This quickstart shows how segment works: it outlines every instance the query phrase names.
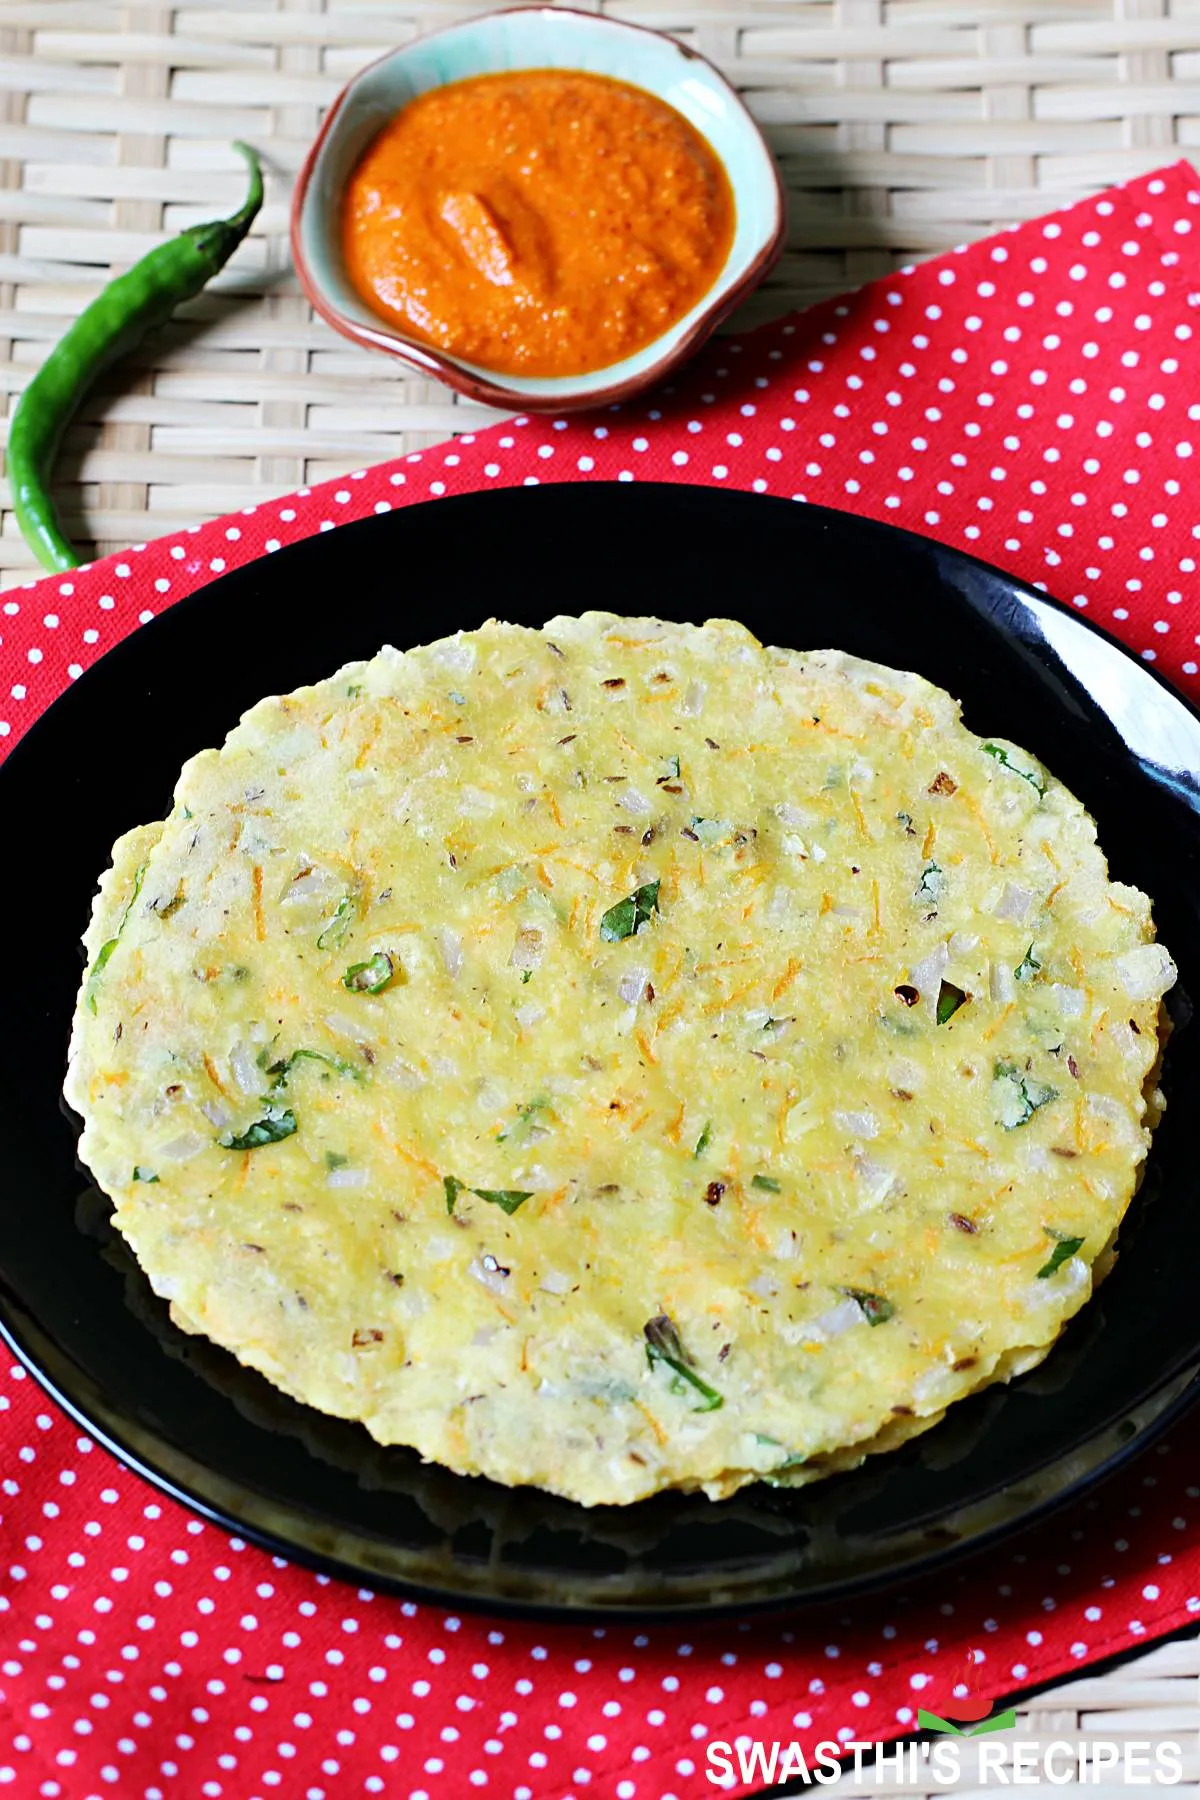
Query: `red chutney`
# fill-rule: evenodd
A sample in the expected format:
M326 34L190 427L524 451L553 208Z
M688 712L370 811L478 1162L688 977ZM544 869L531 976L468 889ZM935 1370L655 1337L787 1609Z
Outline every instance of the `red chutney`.
M492 371L530 376L567 376L604 368L650 343L691 308L712 285L727 258L736 210L726 170L704 139L675 109L646 91L605 77L546 69L476 77L430 91L407 105L367 148L348 182L343 211L343 250L348 275L364 302L407 334Z

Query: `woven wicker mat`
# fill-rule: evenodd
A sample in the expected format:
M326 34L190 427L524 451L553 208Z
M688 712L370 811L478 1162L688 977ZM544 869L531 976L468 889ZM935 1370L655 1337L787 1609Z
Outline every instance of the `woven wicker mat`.
M76 0L0 0L0 384L12 396L66 323L109 277L167 234L237 200L244 180L228 141L238 134L260 146L272 166L267 205L235 267L87 403L67 442L60 476L68 529L104 551L429 443L488 415L347 345L312 317L289 270L285 234L288 187L325 106L351 72L388 47L476 10L484 1L430 0L417 8L378 0L220 0L122 5ZM612 13L680 33L733 76L767 130L791 194L789 250L739 322L753 322L1173 159L1176 147L1200 144L1200 3L1192 0L1050 0L660 0L660 4L611 0ZM0 583L23 579L31 565L3 493Z
M228 140L240 134L260 147L271 168L267 204L237 266L88 401L65 446L60 478L67 525L81 541L105 551L435 441L491 415L342 342L312 317L289 270L285 229L289 185L325 106L348 76L380 51L480 7L436 0L415 9L376 0L199 0L186 4L105 4L84 0L0 0L0 387L15 396L52 341L106 280L167 234L236 202L244 183ZM605 10L685 36L736 80L766 129L790 190L791 226L787 254L737 323L752 323L1172 160L1177 148L1200 145L1200 0L772 0L698 0L637 4L615 0ZM1194 1789L1200 1643L1163 1645L1112 1673L1086 1676L1035 1701L1024 1736L1185 1738L1188 1786ZM23 580L34 565L17 532L1 488L0 584Z

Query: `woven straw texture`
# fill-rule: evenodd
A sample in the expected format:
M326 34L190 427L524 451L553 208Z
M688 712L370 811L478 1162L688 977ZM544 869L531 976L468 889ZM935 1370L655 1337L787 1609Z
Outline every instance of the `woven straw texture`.
M106 551L445 437L490 415L345 343L312 318L289 268L285 234L289 186L326 105L354 70L389 47L478 9L452 0L252 0L120 5L80 0L0 0L0 380L9 404L58 334L108 278L174 230L237 203L244 177L228 141L240 134L264 151L271 173L266 208L234 268L89 399L67 439L59 477L67 528L86 547ZM608 0L612 14L679 33L736 80L766 129L790 190L791 229L785 258L737 322L752 323L1164 163L1200 140L1200 4L1191 0L906 0ZM26 579L34 561L21 541L2 491L0 583Z
M355 69L390 46L479 8L440 0L413 9L383 0L192 0L185 5L0 0L0 381L9 407L50 344L105 281L171 232L236 204L244 181L228 140L241 135L260 148L270 168L267 205L234 267L89 398L67 439L58 476L67 527L86 547L104 552L435 441L493 416L342 342L312 317L289 267L285 235L289 187L326 104ZM612 0L611 13L679 33L739 84L776 150L790 195L790 235L784 260L736 322L751 324L1155 167L1200 144L1200 0L790 0L692 0L639 4ZM1200 1785L1195 1743L1200 1646L1195 1639L1159 1647L1113 1673L1086 1676L1039 1698L1021 1717L1021 1737L1041 1740L1177 1739L1186 1749L1184 1792ZM0 584L26 580L33 567L0 487ZM878 1795L921 1792L921 1782L867 1778L858 1785ZM1116 1794L1103 1777L1090 1794Z
M1049 1766L1060 1783L1074 1759L1077 1780L1061 1787L1037 1782L1038 1791L1077 1792L1080 1786L1090 1800L1115 1800L1135 1786L1155 1793L1188 1796L1200 1791L1200 1758L1197 1754L1197 1678L1200 1674L1200 1641L1194 1638L1161 1645L1108 1674L1089 1674L1045 1692L1018 1710L1016 1732L990 1740L995 1747L1018 1739L1038 1764L1053 1744ZM977 1800L1002 1792L995 1772L979 1766L980 1746L962 1746L958 1777L930 1790L910 1761L900 1768L891 1746L880 1771L868 1765L858 1777L846 1775L833 1791L867 1792L884 1800L901 1794L919 1800L950 1794ZM1143 1747L1169 1743L1178 1746L1182 1778L1168 1787L1124 1780L1110 1746L1127 1746L1131 1777L1146 1771L1155 1751Z

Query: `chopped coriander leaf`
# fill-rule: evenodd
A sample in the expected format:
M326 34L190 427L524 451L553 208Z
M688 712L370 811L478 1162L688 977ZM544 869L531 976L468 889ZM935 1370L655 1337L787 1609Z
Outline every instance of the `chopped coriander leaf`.
M218 1140L222 1147L237 1151L248 1150L279 1142L296 1132L297 1121L293 1112L289 1109L268 1105L263 1116L248 1127L244 1133L227 1135Z
M466 1185L453 1176L444 1176L443 1181L447 1210L448 1214L453 1215L458 1197Z
M132 1177L133 1181L148 1184L159 1183L160 1177L145 1167L139 1165L134 1167Z
M272 1086L278 1088L286 1083L296 1063L306 1059L325 1065L337 1073L349 1076L352 1080L361 1081L364 1077L364 1071L354 1064L335 1055L301 1047L287 1057L265 1065L266 1073L274 1078Z
M1008 1131L1025 1124L1037 1110L1058 1097L1058 1090L1024 1073L1013 1063L997 1061L994 1066L994 1086L999 1107L998 1123Z
M510 1220L515 1211L533 1198L533 1188L471 1188L471 1193L477 1193L482 1201L488 1201L508 1215Z
M543 1094L518 1107L517 1125L497 1135L496 1142L506 1142L516 1131L523 1130L526 1136L540 1113L553 1111L551 1103Z
M703 844L710 846L718 842L728 834L729 827L722 820L697 816L691 820L691 830Z
M936 1009L936 1021L938 1025L946 1024L968 999L965 992L952 983L943 980L940 986Z
M895 1305L885 1297L873 1292L843 1285L838 1291L858 1304L867 1321L872 1327L880 1325L892 1319L895 1314Z
M660 881L655 880L641 886L605 912L601 919L600 930L601 938L608 941L617 941L635 935L642 925L649 921L653 913L659 910Z
M346 693L347 697L355 698L361 696L363 689L363 684L359 683L347 685Z
M324 1159L326 1168L332 1171L347 1166L349 1159L347 1155L333 1151L326 1151Z
M521 980L523 985L528 984L533 976L533 969L525 969L521 975Z
M488 1190L470 1187L453 1176L444 1176L443 1181L448 1215L453 1215L458 1197L462 1192L469 1192L490 1203L498 1205L507 1215L512 1216L526 1200L532 1197L533 1191L511 1190Z
M930 861L924 866L914 898L935 903L943 896L945 882L944 871L936 862Z
M773 1178L757 1173L752 1179L751 1186L759 1190L778 1194L781 1190L781 1184Z
M1077 1237L1064 1237L1049 1228L1044 1228L1047 1235L1056 1240L1049 1258L1037 1273L1039 1279L1048 1279L1066 1262L1076 1255L1083 1246L1085 1239Z
M317 939L317 947L321 949L330 949L338 947L345 938L355 914L355 904L349 896L344 896L339 902L332 916L327 922Z
M134 906L140 894L147 867L147 863L142 863L135 872L132 892L122 914L114 935L101 946L87 979L86 1003L93 1015L96 1011L96 992L101 974L115 950Z
M470 1191L478 1197L490 1203L498 1205L507 1215L512 1216L532 1195L534 1191L510 1190L488 1190L473 1187Z
M671 755L663 758L665 766L665 772L657 778L658 783L678 779L681 771L679 755Z
M807 1457L787 1451L787 1446L777 1439L767 1434L754 1432L755 1442L764 1448L785 1451L784 1459L762 1477L770 1484L779 1476L806 1466Z
M712 1128L711 1121L707 1121L704 1126L695 1146L693 1154L694 1159L698 1159L709 1147L712 1137Z
M1031 943L1021 962L1014 971L1016 980L1021 981L1029 980L1041 971L1042 965L1035 955L1034 950L1034 945Z
M674 1322L664 1313L647 1322L644 1327L647 1361L652 1368L660 1364L672 1371L671 1391L682 1396L689 1387L700 1396L703 1403L694 1407L693 1411L704 1412L717 1410L723 1406L723 1397L697 1374L691 1358L685 1350Z
M394 965L391 957L386 951L378 951L369 960L351 965L346 971L342 979L343 986L355 992L379 993L389 986L394 976Z
M1045 793L1045 784L1040 775L1035 772L1022 769L1013 763L1008 753L1002 746L992 743L985 743L982 747L984 753L996 760L1002 767L1018 776L1032 786L1041 799Z

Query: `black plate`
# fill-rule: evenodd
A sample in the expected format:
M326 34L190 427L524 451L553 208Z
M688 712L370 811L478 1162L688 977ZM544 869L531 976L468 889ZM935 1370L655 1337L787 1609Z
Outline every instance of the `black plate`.
M595 606L683 619L736 616L765 640L801 647L830 645L919 672L963 698L967 724L1026 744L1074 789L1097 818L1114 875L1146 887L1182 974L1174 1003L1181 1024L1200 955L1200 722L1149 669L1081 621L999 572L921 538L813 506L695 488L592 485L508 490L413 507L319 536L228 576L171 609L106 656L56 703L0 770L0 840L7 846L8 900L0 1064L0 1322L10 1341L70 1411L142 1473L237 1531L359 1581L483 1604L599 1612L698 1612L822 1600L905 1574L1030 1518L1121 1460L1191 1398L1200 1351L1200 1207L1196 1203L1198 1032L1177 1031L1168 1062L1169 1109L1113 1275L1043 1367L1024 1380L958 1405L944 1424L901 1451L798 1494L757 1487L725 1503L667 1495L628 1509L594 1509L449 1474L287 1399L216 1347L177 1332L108 1225L108 1207L75 1162L73 1121L58 1099L80 962L77 946L97 877L119 832L168 811L174 772L267 690L289 691L389 642L404 647L496 615L528 624Z

